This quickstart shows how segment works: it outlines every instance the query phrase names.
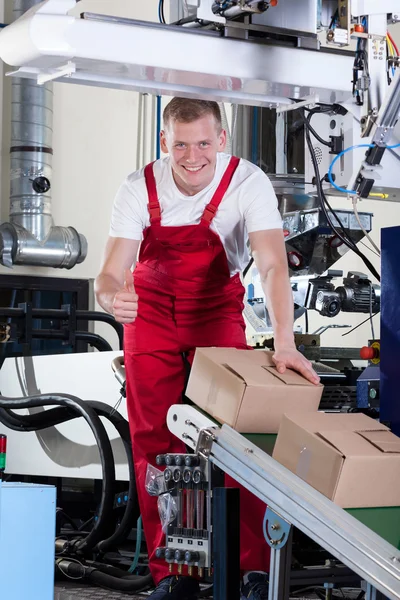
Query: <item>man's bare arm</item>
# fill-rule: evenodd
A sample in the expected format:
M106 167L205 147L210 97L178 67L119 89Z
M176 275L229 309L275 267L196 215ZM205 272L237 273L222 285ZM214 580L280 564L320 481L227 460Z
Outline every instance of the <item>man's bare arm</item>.
M294 314L294 308L292 292L290 284L284 238L282 230L274 229L275 230L258 231L249 234L250 243L255 263L259 272L264 293L267 299L267 305L274 332L275 354L274 359L279 370L283 372L286 367L295 369L312 382L318 383L319 379L308 360L298 352L295 346L293 330Z
M124 323L132 322L136 318L137 312L137 296L134 289L130 270L135 264L140 241L121 238L109 237L106 246L104 254L100 273L95 281L95 294L98 302L106 312L113 314L118 321Z

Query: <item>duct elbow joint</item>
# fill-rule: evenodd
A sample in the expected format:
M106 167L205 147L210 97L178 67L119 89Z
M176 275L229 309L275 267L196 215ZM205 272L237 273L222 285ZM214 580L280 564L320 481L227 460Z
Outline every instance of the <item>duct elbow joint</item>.
M11 268L15 265L23 265L70 269L84 261L87 255L87 239L72 227L66 227L52 226L44 241L39 240L29 231L18 225L10 223L5 223L0 226L0 263L5 266Z

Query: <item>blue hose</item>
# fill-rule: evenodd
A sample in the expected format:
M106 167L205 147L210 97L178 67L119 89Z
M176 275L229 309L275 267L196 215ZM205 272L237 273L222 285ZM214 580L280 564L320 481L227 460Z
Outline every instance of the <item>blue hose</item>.
M137 524L137 536L135 553L133 561L128 571L130 573L134 573L138 565L141 550L142 534L142 518L141 515L138 519Z
M351 151L358 148L372 148L375 146L371 144L359 144L361 145L356 145L348 148L339 153L333 160L329 167L328 173L328 177L329 181L334 188L339 191L348 194L355 195L358 193L354 190L350 190L343 188L339 186L333 181L332 170L334 166L340 157ZM400 143L392 146L387 146L387 149L394 149L400 147Z

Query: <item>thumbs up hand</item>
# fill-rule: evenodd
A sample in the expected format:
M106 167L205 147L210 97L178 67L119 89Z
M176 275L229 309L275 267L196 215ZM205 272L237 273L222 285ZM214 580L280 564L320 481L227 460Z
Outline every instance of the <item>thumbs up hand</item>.
M133 322L137 316L138 306L138 297L135 291L131 269L125 269L124 276L124 287L115 294L113 304L113 315L118 322L125 324Z

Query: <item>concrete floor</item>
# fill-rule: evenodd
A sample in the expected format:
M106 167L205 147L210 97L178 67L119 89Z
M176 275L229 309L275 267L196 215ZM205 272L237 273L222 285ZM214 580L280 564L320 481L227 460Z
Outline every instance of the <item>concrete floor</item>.
M69 583L56 584L54 600L128 600L126 599L135 600L144 600L149 594L133 595L107 590L97 587L93 587L85 586L71 582Z

